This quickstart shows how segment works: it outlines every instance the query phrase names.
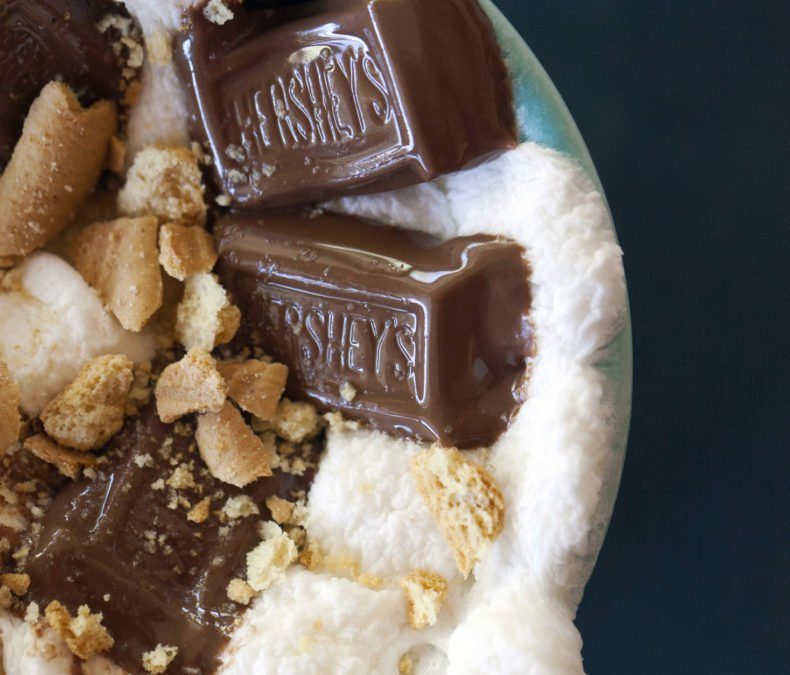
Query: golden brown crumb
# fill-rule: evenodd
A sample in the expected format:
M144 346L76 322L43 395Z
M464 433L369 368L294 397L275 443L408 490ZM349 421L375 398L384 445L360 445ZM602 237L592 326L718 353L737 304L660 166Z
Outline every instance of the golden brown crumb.
M239 578L234 578L229 583L227 587L227 595L230 600L239 604L245 605L249 605L255 593L251 586L245 581Z
M300 443L316 435L322 426L322 419L313 405L306 402L294 402L284 397L279 403L272 425L273 429L278 436L292 443Z
M453 550L458 569L466 578L476 563L500 533L504 524L505 507L503 497L492 476L481 466L466 458L455 448L445 448L435 445L414 456L411 461L411 470L418 489L437 523L438 527Z
M195 487L196 483L193 474L187 465L182 463L177 466L173 471L170 476L165 482L167 486L177 490Z
M447 581L439 574L419 569L415 569L406 577L401 580L401 587L406 597L408 608L408 617L411 627L417 630L421 630L436 623L448 586Z
M19 596L25 595L28 591L30 586L31 580L28 574L4 573L6 574L0 574L0 582L11 590L14 595Z
M242 495L233 496L228 498L221 510L223 517L228 520L234 520L260 514L259 508L249 495Z
M266 499L266 506L270 511L274 520L279 524L284 524L289 523L294 511L295 504L291 502L274 495L273 495Z
M83 466L95 467L98 461L92 454L68 449L56 443L43 434L37 434L27 438L24 442L23 447L32 454L44 461L55 466L61 474L74 480L78 478Z
M168 424L189 413L219 412L226 400L227 387L222 377L215 366L214 360L207 352L194 349L188 352L181 360L166 367L159 378L155 390L157 409L160 419Z
M154 650L148 652L144 652L142 656L142 663L145 670L154 675L160 675L166 672L168 667L176 657L178 653L178 648L174 646L165 646L159 643Z
M197 274L210 272L217 260L217 256L211 236L204 228L197 226L186 226L174 224L166 224L161 227L159 234L159 260L161 265L170 276L182 281L188 277Z
M102 168L110 139L116 130L117 117L114 105L108 101L101 101L84 110L73 92L63 83L49 82L33 103L24 124L22 135L0 180L0 256L26 255L42 246L73 221L81 204L93 190Z
M246 423L238 410L231 403L226 402L220 411L199 416L195 437L201 457L214 477L237 487L243 487L260 477L272 475L270 465L274 449L271 445L267 446L252 430Z
M247 554L247 583L257 592L263 591L281 578L286 570L297 557L297 550L295 544L282 530L276 523L270 521L263 525L263 541L254 549Z
M122 214L132 216L154 215L161 221L187 225L204 225L206 217L206 208L200 170L195 156L187 148L150 146L137 153L128 174L126 183L118 196L118 205Z
M187 278L182 299L177 309L176 334L180 342L188 349L200 349L209 352L216 346L230 341L238 329L241 317L239 309L230 303L226 292L213 274L198 274Z
M126 399L133 380L133 364L125 355L104 355L93 359L83 366L75 380L46 405L40 416L46 433L57 442L67 447L79 450L89 450L99 448L120 430L123 424Z
M196 504L192 508L187 514L187 518L188 520L199 524L205 522L208 518L210 514L211 498L207 497L201 500Z
M14 443L18 440L22 425L21 417L19 413L20 395L19 389L12 377L5 363L0 360L0 457Z
M59 601L53 601L45 608L45 616L50 626L64 641L73 654L82 659L87 659L94 655L107 651L114 645L114 641L102 623L103 617L101 613L91 613L88 606L83 605L78 608L77 616L73 618L65 607Z
M88 227L79 236L75 259L76 267L85 280L96 290L104 303L118 319L122 326L128 330L139 332L162 304L163 298L163 284L158 259L157 237L158 225L156 218L150 217L123 218L110 222L97 223Z
M268 421L273 420L277 411L278 405L286 386L288 371L287 366L277 363L268 363L254 358L240 363L221 362L216 365L228 385L228 396L233 400L244 410L254 415L261 420Z

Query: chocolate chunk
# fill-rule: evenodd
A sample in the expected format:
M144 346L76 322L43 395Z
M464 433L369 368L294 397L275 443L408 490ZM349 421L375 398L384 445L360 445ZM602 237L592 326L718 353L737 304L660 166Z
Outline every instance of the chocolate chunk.
M243 311L242 340L259 345L290 369L288 396L309 399L324 409L335 409L390 433L467 448L491 443L507 428L510 418L521 402L526 360L533 350L528 316L530 293L522 247L491 236L462 237L444 242L424 234L377 225L346 216L330 215L273 214L262 216L230 214L218 223L219 274Z
M204 469L190 435L174 434L174 427L160 422L152 406L110 443L97 478L73 483L60 490L41 521L43 528L25 570L32 576L31 597L43 607L52 600L59 600L74 614L79 605L86 604L94 611L100 611L115 644L108 656L132 673L142 672L141 655L160 644L178 647L178 656L166 672L208 675L219 666L219 654L242 607L228 600L226 588L231 578L245 576L245 555L260 541L255 523L272 518L264 502L272 494L295 502L294 491L308 490L315 471L309 467L301 477L275 470L273 477L261 479L242 491L214 480ZM260 508L261 516L244 518L222 525L213 514L203 523L189 522L185 505L171 503L175 494L184 497L193 505L205 497L213 495L211 511L220 509L227 498L247 493ZM196 486L174 492L166 486L153 490L152 483L170 477L180 462L195 462L191 474Z
M120 94L121 66L111 47L112 31L100 32L96 24L106 15L124 13L119 5L108 1L74 0L4 0L0 5L0 170L8 162L30 106L45 84L53 80L63 81L75 91L83 104L91 104L101 98L115 98Z
M509 79L491 24L475 0L314 0L276 9L234 7L235 18L221 26L208 22L199 7L192 12L190 29L177 56L182 76L192 92L192 132L212 148L215 179L240 207L296 204L354 192L375 192L427 181L482 161L516 144L516 131Z

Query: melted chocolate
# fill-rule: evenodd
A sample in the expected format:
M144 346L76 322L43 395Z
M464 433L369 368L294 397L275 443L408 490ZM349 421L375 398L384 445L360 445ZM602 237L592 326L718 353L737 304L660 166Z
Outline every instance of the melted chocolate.
M53 80L63 81L74 89L83 104L90 104L101 98L115 98L120 94L121 67L111 48L112 32L100 33L96 24L107 13L123 13L121 6L106 0L3 0L0 4L0 171L8 161L19 137L30 105L47 83Z
M259 216L232 214L220 220L216 230L220 259L218 269L223 283L233 294L242 311L241 341L256 344L290 368L288 396L309 399L324 409L341 409L345 415L391 433L465 448L490 444L507 428L510 418L522 401L526 361L533 349L528 316L530 294L522 247L490 236L463 237L444 242L427 235L337 215L268 214Z
M516 132L509 78L490 22L474 0L312 0L278 8L234 7L235 18L220 27L208 21L197 7L177 58L183 78L192 91L192 132L212 148L215 178L237 205L245 208L302 203L354 192L375 192L422 182L475 164L516 145Z
M123 432L110 443L98 478L71 483L60 491L42 519L43 528L26 570L32 578L31 597L43 607L51 600L60 600L73 614L82 603L104 615L104 623L116 642L109 656L132 673L142 672L141 655L158 644L178 646L178 656L166 672L207 675L219 666L219 654L241 609L227 598L226 586L231 578L244 575L246 553L258 543L257 521L271 519L264 499L273 494L294 501L294 492L308 489L314 474L313 468L298 477L275 470L273 477L261 479L242 491L214 480L206 472L190 436L174 434L173 426L160 423L153 407L146 409L139 420L129 422ZM186 507L168 508L173 493L167 489L154 490L151 486L157 479L167 478L181 461L195 461L194 477L200 488L177 491L194 505L201 498L223 492L212 501L212 511L220 508L227 497L247 493L260 507L261 515L232 521L228 533L223 536L222 524L213 515L201 525L186 520ZM139 466L134 457L149 454L152 460L151 466Z

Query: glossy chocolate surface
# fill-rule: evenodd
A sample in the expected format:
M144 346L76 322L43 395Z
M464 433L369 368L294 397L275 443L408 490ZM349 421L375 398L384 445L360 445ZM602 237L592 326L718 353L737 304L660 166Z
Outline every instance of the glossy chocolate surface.
M514 243L483 235L440 241L428 235L336 215L272 214L259 216L231 214L219 221L216 231L220 256L219 275L242 309L241 340L258 345L290 368L288 395L311 400L324 409L340 409L348 417L362 420L389 433L466 448L490 444L507 428L510 418L522 402L526 362L532 351L532 334L528 319L530 295L524 250Z
M166 672L207 675L217 669L219 652L225 646L230 628L243 608L227 599L226 585L234 576L244 577L245 556L259 541L255 523L272 518L263 502L273 493L294 502L293 492L308 489L315 472L311 468L299 477L275 469L273 477L260 479L242 491L200 473L203 466L190 435L174 434L174 426L160 423L152 406L110 443L99 477L69 484L60 491L42 519L43 530L26 568L32 579L31 596L43 608L54 598L66 605L73 614L82 603L103 614L105 624L116 643L109 655L131 673L142 672L141 655L159 644L177 646L180 652ZM168 488L152 490L151 483L168 477L181 461L194 462L197 487L177 491L192 504L213 494L212 511L220 509L227 497L247 493L260 507L261 515L232 521L226 535L214 514L202 525L188 521L184 504L169 509L174 492ZM139 466L134 457L148 455L152 458L150 466Z
M516 145L516 133L510 82L490 22L474 0L312 0L273 9L234 6L235 18L221 26L210 23L197 8L177 56L182 78L192 91L192 132L211 147L216 180L238 207L279 206L313 201L353 192L374 192L422 182L475 164Z
M120 94L121 67L111 48L112 32L101 33L96 25L107 13L120 14L123 6L108 1L74 0L1 0L0 5L0 171L5 166L21 133L24 120L31 104L48 82L58 79L73 88L84 105L90 104L101 98L115 98Z

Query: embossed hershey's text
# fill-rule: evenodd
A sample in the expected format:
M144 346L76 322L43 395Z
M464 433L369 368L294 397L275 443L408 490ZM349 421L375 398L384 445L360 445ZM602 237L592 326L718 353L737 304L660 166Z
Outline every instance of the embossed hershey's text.
M270 77L264 82L249 76L230 80L225 87L227 112L239 134L236 141L249 159L264 161L269 154L301 148L359 142L372 143L374 152L400 146L400 139L393 96L381 67L362 41L349 36L343 36L345 44L324 44L304 47L282 57L283 69L275 75L263 68Z

